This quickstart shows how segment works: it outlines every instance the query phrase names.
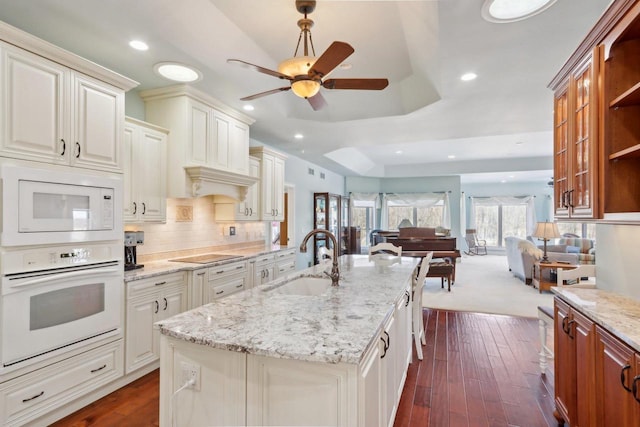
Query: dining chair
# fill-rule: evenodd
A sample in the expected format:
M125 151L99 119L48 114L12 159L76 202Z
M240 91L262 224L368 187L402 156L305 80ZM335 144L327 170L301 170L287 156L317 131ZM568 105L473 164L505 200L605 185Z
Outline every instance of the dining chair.
M394 254L397 256L402 256L402 246L396 246L387 242L383 242L372 246L369 249L369 256L377 253L381 253Z
M429 270L431 260L433 256L433 252L428 252L419 265L419 270L413 279L412 294L413 303L412 304L412 328L417 355L419 360L423 360L423 355L421 346L426 344L425 331L424 327L422 301L423 288L427 274Z
M324 246L322 246L318 248L318 262L321 263L325 263L332 262L333 260L333 254L331 250Z

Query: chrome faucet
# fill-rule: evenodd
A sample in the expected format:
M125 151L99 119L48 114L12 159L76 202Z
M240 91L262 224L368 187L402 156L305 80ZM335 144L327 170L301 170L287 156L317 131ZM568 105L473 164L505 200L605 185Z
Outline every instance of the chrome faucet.
M324 229L313 229L304 237L300 246L300 253L307 253L307 242L312 235L319 234L324 234L328 236L332 243L333 247L333 253L332 266L331 273L325 273L331 278L332 282L332 286L339 286L339 278L340 276L338 266L338 246L337 241L334 235L330 232Z

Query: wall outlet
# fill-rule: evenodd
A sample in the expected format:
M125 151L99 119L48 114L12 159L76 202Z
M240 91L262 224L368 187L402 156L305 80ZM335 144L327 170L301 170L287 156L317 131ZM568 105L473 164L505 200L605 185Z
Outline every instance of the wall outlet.
M230 226L229 229L229 235L231 236L235 236L236 234L236 227L234 226Z
M181 384L187 383L190 379L194 379L194 384L188 388L198 391L200 390L200 366L196 364L182 361L180 367L181 365L181 372L182 376L181 380Z

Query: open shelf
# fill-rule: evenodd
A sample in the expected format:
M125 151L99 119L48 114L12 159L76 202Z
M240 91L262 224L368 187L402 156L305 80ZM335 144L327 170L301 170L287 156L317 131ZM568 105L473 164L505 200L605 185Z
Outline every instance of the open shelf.
M610 102L610 107L613 108L622 107L634 105L640 105L640 81L632 87Z
M640 157L640 143L630 147L623 150L618 151L609 155L609 160L613 160L623 158L635 158Z

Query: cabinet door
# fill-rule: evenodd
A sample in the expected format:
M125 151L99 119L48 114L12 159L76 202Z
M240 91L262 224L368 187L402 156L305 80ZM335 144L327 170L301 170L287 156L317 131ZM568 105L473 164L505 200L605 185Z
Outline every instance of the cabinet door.
M243 123L233 120L231 127L231 133L229 141L228 154L228 166L231 171L243 174L251 173L249 169L248 157L249 153L249 126Z
M0 150L5 156L57 163L68 163L68 154L72 147L72 142L67 138L68 114L67 108L69 100L66 96L68 84L68 75L66 70L57 64L11 46L2 44L4 77L1 97L4 97L2 105L5 127L0 143Z
M576 381L575 386L576 392L575 415L570 416L573 421L572 426L581 427L596 426L593 423L595 419L595 391L593 386L594 380L594 345L595 327L593 322L574 310L571 311L572 323L567 324L570 329L570 339L574 340L576 358L575 361Z
M560 218L569 216L569 211L567 201L567 196L569 189L569 155L568 151L569 147L569 126L568 117L569 105L568 82L554 94L554 178L554 208L555 216Z
M597 63L594 59L595 52L586 58L573 74L572 81L574 96L573 122L571 146L570 169L572 184L568 194L568 201L572 217L580 217L593 218L596 213L595 208L597 201L597 113L596 90L597 74L595 70Z
M230 169L229 166L229 152L231 128L232 125L231 118L219 112L215 112L213 115L213 139L212 143L213 151L213 156L212 163L213 167L226 170Z
M140 132L138 142L136 161L134 166L138 169L137 175L140 179L137 181L140 216L143 221L166 221L166 149L167 139L165 134L140 128Z
M144 298L127 301L126 338L126 372L129 373L149 363L154 361L157 357L154 351L153 328L153 324L156 314L160 307L154 295Z
M262 196L262 216L264 220L272 220L275 216L274 193L275 185L274 181L275 157L264 154L262 160Z
M74 81L74 121L73 146L68 148L72 150L71 164L92 169L106 170L119 172L121 170L120 135L122 129L124 113L124 93L120 90L104 83L83 75L75 74Z
M400 401L406 376L407 368L412 356L412 333L411 316L412 310L410 294L408 289L403 298L400 299L396 305L396 311L395 315L396 321L395 325L396 345L394 357L395 371L396 375L395 379L396 395L396 402Z
M207 106L194 100L189 99L188 104L189 118L190 120L187 126L188 130L188 157L187 161L191 164L202 165L207 165L211 156L210 140L211 138L210 125L210 119L211 109Z
M285 164L284 160L276 157L274 160L273 195L273 206L275 210L274 220L283 221L284 219L284 186Z
M567 325L570 320L570 308L567 304L556 298L554 306L554 320L555 324L554 331L554 372L555 384L554 384L556 408L559 413L567 424L573 425L574 420L570 418L576 411L576 387L575 346L573 341L567 332Z
M397 405L396 394L397 396L396 381L396 368L394 358L396 354L396 348L399 344L396 340L397 337L394 335L395 325L395 319L393 316L385 326L383 334L383 338L387 341L383 352L381 364L382 390L382 420L384 426L392 425L391 422L395 416Z
M236 204L235 218L238 220L259 220L260 216L259 193L260 180L259 180L248 188L247 194L245 200ZM260 163L257 159L251 158L249 161L249 175L256 178L260 179Z
M595 382L597 401L597 419L596 426L613 426L628 427L637 426L635 418L638 404L631 392L632 388L634 364L634 351L601 328L596 326L596 350L595 354L596 366L596 373Z
M381 374L382 350L384 346L382 338L378 337L376 343L372 349L365 357L361 365L359 391L359 418L362 426L382 426L381 419L381 415L382 407L381 403L382 387Z
M202 299L203 292L205 289L207 278L207 269L200 269L191 272L190 281L188 288L188 301L189 303L187 309L192 309L200 306L203 304Z
M135 184L137 180L134 174L136 170L134 167L134 151L135 147L134 140L136 132L136 128L132 125L126 124L124 128L122 150L123 180L123 220L126 222L133 222L137 220L138 216L138 208L137 193Z

